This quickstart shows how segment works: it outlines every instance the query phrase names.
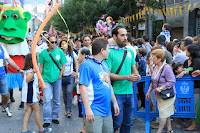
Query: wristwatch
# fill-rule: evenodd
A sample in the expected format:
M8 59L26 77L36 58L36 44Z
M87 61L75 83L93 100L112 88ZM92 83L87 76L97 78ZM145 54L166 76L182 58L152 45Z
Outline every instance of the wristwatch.
M162 92L163 88L162 87L159 88Z
M19 72L21 70L20 67L17 71Z
M186 75L186 71L184 71L184 75Z

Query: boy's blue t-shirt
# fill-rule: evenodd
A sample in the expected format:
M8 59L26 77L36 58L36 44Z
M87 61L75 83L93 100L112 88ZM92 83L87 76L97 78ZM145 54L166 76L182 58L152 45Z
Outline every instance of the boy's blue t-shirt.
M111 86L110 79L109 70L106 64L107 63L101 62L103 63L98 63L90 59L84 61L81 66L79 72L79 84L87 86L87 91L88 95L89 103L94 115L104 116L105 117L111 115ZM85 109L83 103L82 106L82 114L85 115Z

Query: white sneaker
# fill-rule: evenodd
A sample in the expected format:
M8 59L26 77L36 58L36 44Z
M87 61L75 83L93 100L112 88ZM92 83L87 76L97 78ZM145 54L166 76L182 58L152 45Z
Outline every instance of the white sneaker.
M8 107L4 108L5 111L10 118L12 116L12 114Z

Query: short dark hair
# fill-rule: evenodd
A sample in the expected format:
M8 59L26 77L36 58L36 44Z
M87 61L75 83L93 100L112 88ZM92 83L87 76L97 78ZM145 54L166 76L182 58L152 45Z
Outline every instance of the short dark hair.
M166 41L166 37L163 35L158 35L156 39L160 45L165 45Z
M166 30L171 31L171 25L168 23L164 23L163 26Z
M49 33L45 31L45 32L42 33L44 37L44 34L48 34Z
M127 29L123 26L121 25L116 25L112 30L112 36L115 35L117 36L118 34L118 29L125 28L123 29Z
M138 38L137 40L137 44L142 45L143 44L142 39L143 38Z
M80 52L83 56L85 54L86 55L90 55L91 54L89 49L87 48L82 48L81 47Z
M132 45L133 44L132 37L130 33L127 33L127 41Z
M146 43L147 42L149 41L149 36L145 34L145 35L142 36L142 37Z
M178 63L174 65L173 68L174 75L177 75L176 71L178 68L179 67L184 65L180 63Z
M105 50L106 50L108 42L105 38L99 37L95 39L92 43L92 55L96 55L99 54L102 48Z
M188 38L189 39L186 39L182 40L184 44L184 46L188 46L194 42L192 40Z
M189 52L192 59L191 58L192 61L190 62L193 62L195 58L200 57L199 54L199 47L197 45L193 44L191 44L190 46L189 44L187 51Z
M145 48L139 48L138 51L142 56L146 56L147 52Z
M85 37L89 37L91 39L90 35L88 34L82 36L82 40L83 42Z

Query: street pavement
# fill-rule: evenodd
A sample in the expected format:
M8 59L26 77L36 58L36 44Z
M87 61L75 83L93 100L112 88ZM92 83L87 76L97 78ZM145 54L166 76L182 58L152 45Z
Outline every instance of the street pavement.
M16 101L14 103L10 103L10 107L13 114L13 116L8 118L5 112L1 112L2 110L2 108L1 107L0 114L0 133L21 133L22 128L23 124L23 119L25 112L24 110L18 110L18 105L19 107L21 97L19 92L18 89L15 89L14 92L14 97ZM60 124L57 125L52 123L50 126L53 130L52 129L52 133L78 133L80 132L82 128L83 122L82 118L79 118L78 115L78 106L75 104L73 104L72 111L72 117L70 118L66 118L68 117L64 116L64 107L62 95L61 93L61 102L60 119L59 117ZM131 129L131 133L145 133L145 121L137 117L134 117L133 125ZM34 112L31 117L28 125L28 129L31 131L35 131L36 133L38 132L38 128L34 118ZM184 127L178 128L173 127L174 133L200 133L200 127L198 131L188 132L184 131ZM157 130L153 130L152 128L151 133L156 133ZM42 107L40 104L41 110L41 121L42 119Z

